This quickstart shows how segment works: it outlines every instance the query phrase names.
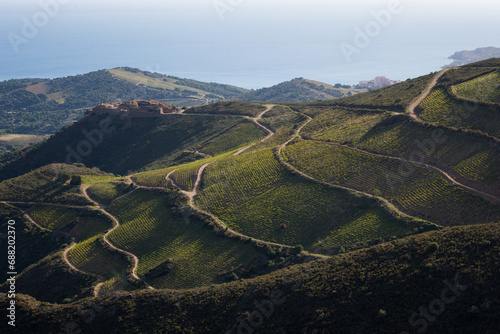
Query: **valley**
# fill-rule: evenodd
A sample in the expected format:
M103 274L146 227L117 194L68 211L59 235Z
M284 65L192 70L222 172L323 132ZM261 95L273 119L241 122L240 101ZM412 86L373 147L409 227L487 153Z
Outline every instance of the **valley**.
M18 332L41 328L49 332L65 330L69 322L86 332L96 328L103 333L111 330L107 319L113 319L113 328L126 332L150 332L160 327L166 332L227 333L241 331L244 323L252 323L252 310L265 299L279 300L259 327L260 332L296 332L339 333L367 332L376 325L380 332L412 331L408 318L443 289L443 280L459 282L468 287L431 327L438 333L445 325L459 332L473 328L490 334L498 321L498 253L500 245L499 104L498 96L500 59L496 58L460 67L450 68L384 88L337 99L309 102L258 102L222 101L153 117L91 113L37 145L3 155L0 159L0 209L2 216L16 221L20 229L19 246L28 254L19 258L17 282L19 311L24 320ZM112 70L112 74L143 86L176 89L187 83L177 78L158 78L127 70ZM105 119L115 130L103 133L101 141L77 163L67 164L68 147L77 149ZM94 318L88 322L76 314L79 309L94 309ZM188 90L199 95L203 86L192 84ZM2 308L8 301L5 294L0 295ZM4 294L9 286L6 281L0 288Z

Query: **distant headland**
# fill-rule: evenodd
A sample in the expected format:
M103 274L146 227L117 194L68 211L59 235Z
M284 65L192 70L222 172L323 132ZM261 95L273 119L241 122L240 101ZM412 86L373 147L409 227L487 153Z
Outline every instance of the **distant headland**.
M456 53L451 56L447 58L455 60L450 64L442 67L453 67L460 66L487 59L500 57L500 48L494 47L484 47L482 48L478 48L474 50L469 51L467 50L455 52Z

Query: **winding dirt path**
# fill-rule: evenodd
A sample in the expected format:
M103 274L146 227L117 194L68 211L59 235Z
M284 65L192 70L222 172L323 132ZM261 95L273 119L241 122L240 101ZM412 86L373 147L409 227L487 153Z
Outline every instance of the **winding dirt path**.
M29 221L40 229L44 231L52 232L51 230L46 228L42 226L32 219L32 217L31 217L26 213L24 213L25 218L29 220Z
M300 136L301 131L312 119L309 115L302 114L307 117L307 121L298 128L293 136L289 140L278 147L278 158L279 162L287 168L294 171L296 173L309 180L329 187L341 189L356 193L370 198L376 199L382 202L390 212L391 211L395 212L402 216L406 217L415 218L401 211L390 202L386 199L381 197L375 196L369 193L350 188L319 180L299 170L290 164L284 161L282 157L282 149L295 139Z
M247 118L249 119L258 127L262 129L266 132L267 132L267 136L258 142L241 149L233 154L232 155L232 156L236 156L241 154L250 148L259 144L267 140L274 135L274 132L273 132L269 129L260 123L259 122L259 121L263 116L265 114L275 107L275 105L266 105L266 110L265 110L257 116L253 118Z
M0 203L11 207L15 209L19 210L23 212L25 218L31 223L41 230L45 231L52 232L51 230L46 228L42 226L32 219L32 217L25 211L11 204L13 202L0 201Z
M74 242L64 250L63 254L63 258L70 268L80 273L88 275L96 276L96 275L88 273L78 268L71 263L68 258L68 254L70 250L74 248L74 247L78 244Z
M250 148L270 138L274 133L269 129L258 122L262 117L266 113L270 111L275 105L266 105L266 110L265 110L257 116L253 118L249 118L259 127L265 130L268 134L267 136L256 143L254 143L243 148L232 154L231 156L235 156L239 155L243 153ZM197 174L197 178L193 188L191 191L182 191L189 199L190 206L196 210L201 211L194 203L194 197L199 193L199 189L204 170L212 163L216 162L216 160L207 163L201 166L198 170ZM175 171L171 171L167 176L166 179L170 179L174 183L169 176Z
M69 260L68 255L69 251L77 245L78 244L73 242L70 246L65 249L63 253L63 259L69 267L73 270L82 274L98 277L99 280L103 281L106 279L105 278L99 275L83 271L72 264ZM99 282L94 288L94 297L98 297L100 289L104 282Z
M126 255L134 260L131 276L138 280L142 282L150 289L155 289L149 285L146 281L139 277L136 273L139 262L138 257L132 253L122 249L112 244L108 239L109 234L116 230L120 225L119 221L112 215L105 210L103 205L98 203L90 198L87 193L88 185L80 187L83 195L97 206L98 206L100 211L112 220L114 226L104 234L103 239L109 247L116 251Z
M400 157L396 157L375 153L367 151L357 148L335 143L322 141L323 140L313 140L325 143L329 145L335 146L343 148L362 153L368 155L376 157L389 159L411 164L417 166L424 167L428 170L431 170L443 176L446 180L450 181L454 185L460 187L473 193L486 199L491 201L500 203L500 198L471 187L465 185L459 182L452 178L449 174L435 166L424 163L408 160Z
M287 141L278 147L279 151L279 154L281 157L281 153L282 149L295 139L300 136L300 133L302 130L312 119L311 117L305 114L301 114L307 118L306 122L305 122L298 128L296 130L293 136Z
M414 113L415 109L430 93L432 89L436 86L437 82L450 68L445 68L437 74L424 92L418 97L413 101L407 109L407 112L412 118L417 119L417 115Z
M198 169L196 181L192 191L185 191L181 190L189 199L189 204L193 209L210 217L217 223L219 227L225 230L232 236L237 236L244 240L253 240L257 243L267 245L285 248L286 249L292 249L293 247L287 245L275 243L253 238L233 230L227 226L217 217L211 213L199 208L194 201L195 196L199 194L201 180L205 169L211 164L215 162L214 160L203 165ZM252 147L267 140L275 134L272 131L258 122L264 114L270 111L275 105L266 105L266 110L264 111L254 118L249 118L259 127L265 130L268 134L267 136L256 143L254 143L232 154L231 156L236 156L241 154ZM171 182L175 187L179 188L170 177L175 170L168 173L165 179ZM318 255L320 258L324 257Z
M73 270L79 273L87 275L92 276L98 277L100 280L104 280L104 277L91 273L83 271L72 264L69 260L68 255L69 251L78 244L74 242L70 245L63 251L62 256L63 261ZM52 232L53 231L42 226L32 219L25 211L21 209L24 214L25 218L40 229L44 231ZM98 297L99 290L103 283L100 283L95 286L94 291L94 297ZM19 209L11 204L7 202L2 201L3 204ZM22 202L15 202L20 203L26 204L28 203ZM42 203L41 205L46 205L46 203ZM36 203L39 204L41 203Z

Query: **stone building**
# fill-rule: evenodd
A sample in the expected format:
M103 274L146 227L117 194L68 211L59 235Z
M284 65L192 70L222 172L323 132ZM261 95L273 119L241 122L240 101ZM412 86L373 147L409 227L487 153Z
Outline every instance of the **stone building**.
M111 115L120 116L125 114L129 117L159 117L163 115L177 112L177 108L173 106L161 102L150 100L148 101L138 100L123 102L119 104L103 103L98 105L91 110L90 114L103 115Z

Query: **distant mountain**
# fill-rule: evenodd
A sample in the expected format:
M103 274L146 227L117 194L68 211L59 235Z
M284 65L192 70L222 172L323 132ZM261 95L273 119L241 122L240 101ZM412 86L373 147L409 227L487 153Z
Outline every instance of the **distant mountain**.
M158 74L127 67L91 72L86 74L54 79L23 79L0 82L0 132L27 134L52 134L66 124L70 124L82 117L84 110L102 102L117 102L135 99L156 99L178 106L190 106L201 105L222 100L233 99L248 91L245 89L233 86L214 83L208 83Z
M224 101L175 113L156 114L145 108L131 112L124 109L98 108L41 143L0 156L0 231L16 231L15 277L0 279L0 307L9 310L9 322L0 321L0 333L60 333L72 328L74 333L409 333L499 333L500 169L500 58L432 73L373 91L340 99L297 103L265 103ZM14 266L10 258L0 262L0 272L6 273ZM2 233L0 243L12 240Z
M345 97L362 92L366 92L368 90L362 89L345 88L351 86L343 86L339 84L335 86L320 82L301 78L297 78L292 80L281 83L271 87L255 90L247 93L240 97L240 100L244 101L263 102L301 102L321 100L326 100Z
M463 51L459 51L447 58L455 60L450 64L443 67L451 67L460 66L480 61L489 59L491 58L500 57L500 48L494 47L486 47L482 48L478 48L474 50L470 51L465 50Z
M338 98L365 91L365 90L348 89L339 84L334 86L319 82L300 78L271 87L252 91L234 86L216 83L209 83L144 71L135 68L124 67L92 72L86 74L53 79L19 79L0 82L0 135L8 133L38 135L52 134L64 126L81 119L85 110L102 102L119 102L136 99L157 100L179 107L193 107L226 100L256 101L260 102L277 101L302 102Z

